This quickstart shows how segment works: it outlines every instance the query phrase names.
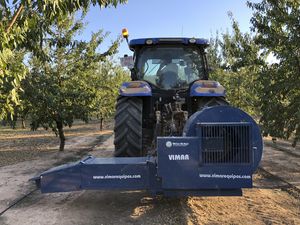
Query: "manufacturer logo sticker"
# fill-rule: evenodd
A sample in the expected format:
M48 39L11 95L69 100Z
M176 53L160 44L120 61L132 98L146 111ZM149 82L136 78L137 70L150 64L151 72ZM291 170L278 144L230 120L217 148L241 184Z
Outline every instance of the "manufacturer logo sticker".
M189 155L187 154L179 154L181 155L177 154L179 155L168 155L169 160L172 160L170 161L175 160L177 161L178 160L189 160Z
M166 143L166 147L170 148L171 146L172 148L172 142L171 141L167 141Z
M178 147L186 147L190 144L186 142L173 142L173 144L172 142L173 146Z
M167 141L166 143L166 147L170 148L170 147L174 146L175 147L185 147L189 146L189 143L187 142L175 142Z

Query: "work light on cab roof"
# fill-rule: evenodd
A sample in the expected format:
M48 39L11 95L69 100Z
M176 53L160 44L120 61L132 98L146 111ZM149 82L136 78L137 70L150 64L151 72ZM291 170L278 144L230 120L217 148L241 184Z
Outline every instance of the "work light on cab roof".
M123 38L125 38L128 43L128 41L129 34L127 28L123 28L122 30L122 34Z

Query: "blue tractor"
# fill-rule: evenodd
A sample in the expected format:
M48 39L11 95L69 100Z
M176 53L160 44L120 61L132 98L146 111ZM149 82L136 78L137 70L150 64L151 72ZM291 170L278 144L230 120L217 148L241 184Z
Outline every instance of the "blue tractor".
M144 156L156 149L156 138L159 136L181 136L186 122L190 116L206 107L221 105L229 105L225 98L225 88L217 82L208 80L209 66L208 68L205 50L208 45L208 41L204 39L186 38L148 38L146 39L137 39L129 41L129 47L134 53L134 65L131 71L131 75L132 81L124 83L120 89L120 95L117 101L115 120L115 156L120 157L126 156L129 157ZM129 34L125 29L123 36L127 39Z
M229 105L225 98L225 88L217 82L208 79L209 68L207 62L205 50L208 46L208 42L203 39L189 38L148 38L131 40L128 45L134 53L134 65L131 71L132 81L123 83L120 89L120 95L116 104L115 127L115 158L96 158L89 156L77 162L56 167L44 172L33 179L40 188L43 193L97 189L146 190L154 195L161 194L169 196L186 196L193 195L210 196L241 195L243 188L252 188L252 176L261 160L263 148L262 139L259 128L253 118L243 111ZM127 40L128 32L124 29L123 35Z

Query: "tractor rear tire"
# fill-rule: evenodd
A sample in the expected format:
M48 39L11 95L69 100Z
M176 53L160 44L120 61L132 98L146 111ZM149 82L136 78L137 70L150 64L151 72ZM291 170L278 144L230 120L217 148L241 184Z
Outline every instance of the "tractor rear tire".
M135 97L119 97L117 101L116 107L115 122L114 132L115 136L114 144L115 146L115 150L114 155L117 157L137 157L143 155L142 142L142 124L143 106L143 102L141 98Z

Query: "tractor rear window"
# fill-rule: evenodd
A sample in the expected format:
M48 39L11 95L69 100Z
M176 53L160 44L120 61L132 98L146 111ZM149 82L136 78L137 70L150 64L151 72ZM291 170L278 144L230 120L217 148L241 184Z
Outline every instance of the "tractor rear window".
M141 50L138 57L137 68L138 66L138 75L140 79L147 81L155 85L160 88L165 89L175 89L184 88L188 87L190 83L196 80L203 78L205 74L204 67L203 56L198 48L189 46L175 47L161 47L147 47Z

